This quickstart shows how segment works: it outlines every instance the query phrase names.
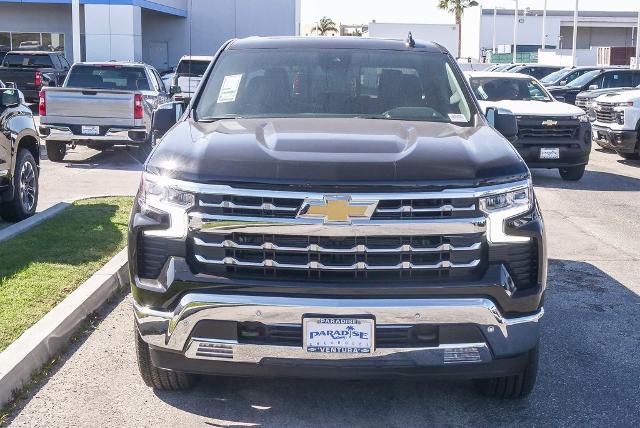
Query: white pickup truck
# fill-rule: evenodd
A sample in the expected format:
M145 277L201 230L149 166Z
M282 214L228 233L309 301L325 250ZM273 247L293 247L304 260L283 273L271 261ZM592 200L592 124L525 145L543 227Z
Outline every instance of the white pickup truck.
M76 63L71 69L62 87L44 87L39 96L40 134L46 141L47 152L49 159L55 162L62 161L66 153L67 145L85 145L98 150L109 148L116 144L139 145L149 143L152 117L155 108L170 99L156 70L147 64L122 62L108 62L104 63Z
M593 125L594 141L603 148L613 149L622 157L628 159L640 159L640 147L638 143L640 124L640 90L629 90L621 92L605 94L597 98L594 107L596 119Z

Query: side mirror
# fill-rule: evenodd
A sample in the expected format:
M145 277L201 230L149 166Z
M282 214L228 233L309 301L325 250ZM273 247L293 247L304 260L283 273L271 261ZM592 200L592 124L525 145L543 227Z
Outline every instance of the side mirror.
M18 89L17 88L17 86L15 82L5 82L5 86L8 88Z
M4 88L1 93L0 104L3 108L12 108L20 106L20 97L18 89L8 88Z
M162 104L154 111L152 121L151 132L158 138L165 134L173 125L175 125L182 114L183 110L183 105L178 102L171 102Z
M563 96L555 96L554 98L559 102L566 102L566 98Z
M565 86L568 82L565 80L561 80L559 83L560 86Z
M489 124L506 138L508 139L516 137L518 133L518 126L516 116L508 110L491 107L487 108L486 115Z
M587 88L590 90L595 90L599 89L598 85L594 84L592 85L591 85Z
M170 95L174 95L182 92L181 87L177 85L172 85L170 88Z

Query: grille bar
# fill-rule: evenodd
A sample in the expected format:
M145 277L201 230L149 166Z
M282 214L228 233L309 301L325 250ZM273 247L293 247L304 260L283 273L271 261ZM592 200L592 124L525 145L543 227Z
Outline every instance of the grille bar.
M199 246L217 248L252 250L275 250L280 251L303 252L336 253L393 253L404 252L425 253L449 251L472 251L480 249L482 243L478 242L468 246L456 246L446 243L433 247L415 247L409 244L405 244L398 247L390 248L370 248L365 245L357 245L351 248L329 248L314 244L303 247L280 246L271 242L265 242L261 245L239 244L232 240L225 240L221 242L206 242L199 238L194 237L194 245Z
M296 207L292 207L278 206L272 203L263 203L260 205L251 205L237 204L231 201L223 201L219 203L208 203L201 200L199 202L199 206L210 208L228 208L232 209L255 210L260 211L264 210L279 211L283 211L294 212L299 209Z
M474 268L480 264L480 260L477 259L467 263L453 263L447 260L444 260L434 264L418 264L407 261L399 263L395 265L371 265L365 262L360 262L350 265L329 265L314 261L304 264L298 264L280 263L270 259L266 259L260 262L240 261L232 257L225 257L221 259L209 259L197 254L195 256L198 262L208 264L231 266L258 267L268 267L288 269L309 269L343 271L392 270L429 270L467 268Z
M464 207L455 207L449 204L438 207L430 207L422 208L416 207L409 205L404 205L400 207L396 208L377 208L375 212L382 213L422 213L443 212L476 211L476 205L474 204Z

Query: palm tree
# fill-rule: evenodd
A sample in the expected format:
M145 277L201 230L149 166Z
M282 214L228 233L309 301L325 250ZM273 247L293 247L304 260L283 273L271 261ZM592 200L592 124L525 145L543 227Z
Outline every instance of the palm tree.
M472 7L478 6L480 4L474 0L438 0L438 8L447 11L455 16L455 22L457 26L458 32L458 53L457 57L460 58L461 56L461 30L462 18L465 9Z
M311 30L311 32L315 32L320 35L323 36L330 32L338 32L336 24L331 18L324 16Z

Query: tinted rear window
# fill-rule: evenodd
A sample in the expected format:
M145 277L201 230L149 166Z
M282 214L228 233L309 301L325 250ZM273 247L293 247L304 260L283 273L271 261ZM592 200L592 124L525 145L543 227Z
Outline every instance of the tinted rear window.
M144 68L140 67L116 66L83 66L74 66L69 75L66 87L75 88L107 89L126 90L150 90L149 85Z
M6 55L4 62L4 66L19 67L49 68L53 68L53 64L51 59L49 55L45 54L23 54L11 53Z
M188 60L182 60L178 65L176 72L181 75L190 75L199 77L203 76L206 70L210 63L210 61Z

